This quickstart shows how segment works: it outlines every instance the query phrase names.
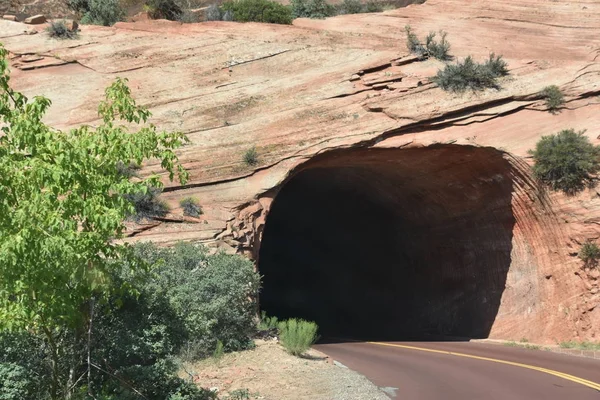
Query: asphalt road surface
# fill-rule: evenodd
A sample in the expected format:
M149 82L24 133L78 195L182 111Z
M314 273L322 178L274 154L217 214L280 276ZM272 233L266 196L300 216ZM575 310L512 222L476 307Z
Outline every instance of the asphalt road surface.
M379 387L397 388L394 398L405 400L484 400L600 400L600 360L570 356L537 350L531 350L492 344L461 342L347 342L343 343L319 344L313 347L346 366L364 375Z

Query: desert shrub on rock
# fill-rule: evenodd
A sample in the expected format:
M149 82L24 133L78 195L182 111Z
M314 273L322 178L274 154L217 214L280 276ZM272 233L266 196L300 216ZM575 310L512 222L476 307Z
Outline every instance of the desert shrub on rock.
M244 163L248 166L254 166L258 164L258 153L255 146L250 148L244 154L243 159Z
M199 204L198 200L192 197L188 197L180 200L180 205L183 209L184 215L196 218L203 214L202 208Z
M439 32L440 38L439 42L436 38L437 34L434 32L430 32L427 36L424 44L420 41L409 25L406 25L405 28L407 49L412 53L416 54L422 57L433 57L442 61L447 61L452 59L449 53L450 49L450 44L447 40L447 32L440 30Z
M544 136L538 141L534 150L530 151L534 161L533 171L536 178L554 190L558 190L570 195L578 193L588 187L595 185L595 175L600 169L600 147L593 145L583 131L577 132L573 129L567 129L555 134Z
M230 0L222 4L221 8L222 12L222 19L225 20L224 15L229 12L235 22L256 22L282 24L291 24L293 18L290 8L275 1L267 0Z
M470 56L466 57L463 61L448 65L442 70L438 71L437 75L431 80L444 90L455 92L463 92L467 90L482 90L486 88L499 88L497 79L508 74L507 64L500 56L496 56L492 53L487 61L483 63L478 63Z
M555 85L551 85L544 88L539 94L546 100L546 105L548 109L551 113L556 114L562 105L565 103L564 96L559 87Z
M133 220L138 223L147 220L158 217L161 218L167 215L170 210L168 205L163 201L158 198L161 192L161 188L149 187L144 190L137 191L137 192L124 195L125 198L132 203L134 207L134 211L130 217Z
M47 32L50 37L60 39L75 39L78 35L76 30L70 30L65 21L51 21L46 29Z
M589 267L596 267L600 258L600 248L595 242L587 241L582 245L580 250L578 253L578 257L584 262L584 266Z

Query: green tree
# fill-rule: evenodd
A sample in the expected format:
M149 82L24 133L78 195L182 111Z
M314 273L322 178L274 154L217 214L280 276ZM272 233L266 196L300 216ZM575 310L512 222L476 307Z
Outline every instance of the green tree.
M131 268L143 268L145 263L138 261L129 247L113 241L123 236L125 219L135 211L128 196L162 186L156 173L145 179L131 180L119 171L117 164L140 164L148 158L158 159L172 181L176 177L182 182L186 181L187 173L179 163L174 151L188 140L182 133L159 132L155 126L147 125L131 133L127 127L147 122L150 113L134 101L124 79L117 79L106 91L106 99L99 104L100 125L96 128L84 126L64 132L48 127L42 120L51 103L46 97L36 97L32 100L11 89L6 50L0 45L0 253L0 330L39 332L44 335L51 349L54 374L51 391L51 398L59 398L67 386L59 375L61 343L56 340L58 331L67 327L84 333L91 323L93 303L102 301L116 290L127 288L127 282L117 287L111 284L111 272L116 260L127 260Z
M585 131L576 132L572 128L553 135L543 136L537 144L535 150L530 151L534 161L533 171L536 178L553 189L562 191L567 194L574 194L594 185L595 181L594 175L600 170L600 147L594 146L584 134Z

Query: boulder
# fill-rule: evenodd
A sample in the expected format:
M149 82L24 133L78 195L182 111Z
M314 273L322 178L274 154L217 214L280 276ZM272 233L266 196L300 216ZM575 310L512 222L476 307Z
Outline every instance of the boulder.
M45 16L41 14L33 16L26 18L23 22L26 24L30 24L34 25L41 24L45 23L47 20Z
M15 15L5 15L4 14L3 19L6 20L17 22L19 21L18 17Z

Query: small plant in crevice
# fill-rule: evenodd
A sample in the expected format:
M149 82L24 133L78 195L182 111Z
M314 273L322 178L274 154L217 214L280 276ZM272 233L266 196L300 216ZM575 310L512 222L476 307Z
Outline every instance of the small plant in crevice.
M584 266L590 268L597 267L600 259L600 247L596 243L591 241L587 241L582 245L580 250L578 253L578 257L584 262Z
M245 152L243 158L243 162L248 166L256 166L258 163L258 153L256 149L256 147L252 147Z
M432 57L442 61L448 61L452 59L449 53L450 49L450 44L447 39L447 32L439 30L440 40L436 40L437 32L430 32L427 36L424 44L419 40L417 36L412 30L410 25L405 25L406 43L407 48L411 53L416 54L423 58Z
M317 330L318 332L318 326L313 322L306 321L301 319L291 319L279 322L278 326L281 344L291 355L300 356L306 352L318 339Z
M70 30L65 21L51 21L46 29L46 31L50 37L60 39L75 39L79 36L77 30Z
M163 201L158 198L162 190L155 187L148 187L146 191L123 195L125 198L133 204L135 212L130 217L130 219L138 223L147 220L158 217L164 217L170 210L168 205Z
M179 203L183 210L183 214L186 216L197 218L204 213L197 199L192 197L188 197L183 199Z
M554 85L551 85L544 88L539 94L545 99L548 110L553 114L558 114L561 106L565 103L564 96L562 92L558 86Z
M544 136L537 142L535 150L529 150L534 162L533 171L534 175L538 180L552 189L561 191L568 195L573 195L582 191L586 188L595 186L596 182L595 174L600 170L600 147L593 145L583 131L577 132L573 129L566 129L556 134Z
M470 56L454 64L447 65L443 70L439 70L436 76L430 79L445 91L458 92L463 92L469 90L475 91L490 88L499 89L497 79L508 74L507 63L500 57L492 53L484 63L478 63Z

